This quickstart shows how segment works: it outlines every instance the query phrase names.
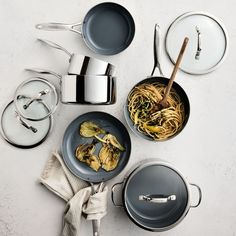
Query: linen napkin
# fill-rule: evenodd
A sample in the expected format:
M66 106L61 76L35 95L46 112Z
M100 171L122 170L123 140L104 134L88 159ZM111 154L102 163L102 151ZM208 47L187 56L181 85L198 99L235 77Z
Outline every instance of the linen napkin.
M92 188L84 181L78 178L71 173L65 165L62 158L58 152L53 152L52 155L47 162L40 178L40 181L44 186L67 202L63 218L62 236L80 236L79 229L81 218L82 212L87 220L99 220L106 215L107 211L107 198L108 188L106 187L100 192L92 194ZM95 189L99 187L96 184Z

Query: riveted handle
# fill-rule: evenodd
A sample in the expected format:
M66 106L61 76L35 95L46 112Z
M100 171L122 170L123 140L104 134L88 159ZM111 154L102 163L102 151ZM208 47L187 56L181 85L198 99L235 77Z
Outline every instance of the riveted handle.
M49 40L41 39L38 38L37 40L45 44L50 47L60 50L64 52L70 57L72 56L72 53L71 53L66 49L60 45Z
M35 27L40 30L53 31L71 31L79 34L82 35L82 33L81 29L82 23L67 24L63 23L57 23L51 22L53 23L41 23L36 25ZM80 29L75 29L75 27L80 27Z
M62 79L62 75L59 74L53 71L39 68L29 68L25 69L25 71L41 74L52 75L60 79L60 80Z
M163 76L163 73L161 67L161 58L160 60L161 56L161 33L160 26L157 24L155 24L154 33L154 43L153 47L154 51L154 66L152 71L151 76L153 76L156 69L157 68L158 68L160 75Z

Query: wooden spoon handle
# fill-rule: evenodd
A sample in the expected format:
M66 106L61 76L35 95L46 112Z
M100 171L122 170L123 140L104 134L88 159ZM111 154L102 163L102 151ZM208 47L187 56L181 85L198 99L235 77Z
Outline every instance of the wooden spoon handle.
M174 80L180 64L185 51L187 45L189 40L186 36L184 40L180 51L176 62L172 73L166 89L165 92L163 99L164 100L166 101L168 96L169 96L170 91Z

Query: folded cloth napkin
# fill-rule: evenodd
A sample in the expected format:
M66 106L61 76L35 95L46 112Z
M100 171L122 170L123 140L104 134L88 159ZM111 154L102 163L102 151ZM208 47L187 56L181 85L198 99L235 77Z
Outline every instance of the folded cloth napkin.
M40 178L40 182L51 191L63 199L67 202L66 207L63 218L63 223L62 236L79 236L79 229L82 212L88 220L99 220L106 215L107 211L107 198L108 188L106 187L100 192L92 194L92 188L84 181L78 178L71 173L65 165L59 153L58 152L54 152L47 162L45 167ZM95 189L99 186L95 186L94 185Z

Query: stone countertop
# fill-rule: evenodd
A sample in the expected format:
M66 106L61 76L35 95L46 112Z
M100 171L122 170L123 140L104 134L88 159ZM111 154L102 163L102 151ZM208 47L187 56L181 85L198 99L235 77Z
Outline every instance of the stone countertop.
M19 83L32 75L23 70L28 67L37 67L48 68L61 73L65 73L67 66L67 58L63 54L45 47L36 41L37 37L48 39L64 45L68 50L110 61L117 66L118 102L113 106L80 106L60 105L54 116L55 124L52 133L42 145L30 150L15 149L0 138L0 236L57 236L61 231L62 215L65 206L64 202L42 187L38 182L41 171L52 150L59 148L64 130L70 122L79 115L89 111L104 111L110 113L118 118L127 126L124 119L122 108L128 93L134 84L151 73L153 62L153 32L154 24L158 22L162 29L164 35L171 22L181 14L192 10L209 12L223 21L229 33L230 46L227 58L223 65L215 71L209 74L201 76L192 76L178 71L177 81L188 94L191 105L191 115L185 130L175 138L167 142L157 143L145 141L137 137L130 132L133 147L130 162L124 171L114 179L108 182L109 186L121 179L134 163L149 157L161 158L170 162L183 173L189 181L199 184L202 188L203 194L203 201L199 208L191 209L186 217L175 229L159 234L165 236L231 236L236 235L236 164L236 155L235 151L236 141L236 114L235 110L236 100L236 81L234 77L236 73L235 61L236 55L236 33L235 2L231 0L226 1L212 0L205 1L201 0L191 1L149 0L145 1L137 0L118 0L114 1L125 6L133 15L136 25L136 32L134 40L128 49L117 55L108 57L96 55L88 49L78 35L67 32L49 32L35 30L34 25L41 22L79 22L90 8L101 1L70 0L66 1L49 0L45 1L15 0L8 1L0 0L0 26L1 30L0 45L0 68L1 76L0 97L1 109L13 98L14 91ZM124 211L113 206L109 198L108 214L102 221L101 235L108 236L155 235L139 228L130 221ZM162 66L165 74L169 76L173 67L163 50ZM81 227L81 235L92 235L92 224L83 220ZM49 75L49 80L57 85L57 80Z

